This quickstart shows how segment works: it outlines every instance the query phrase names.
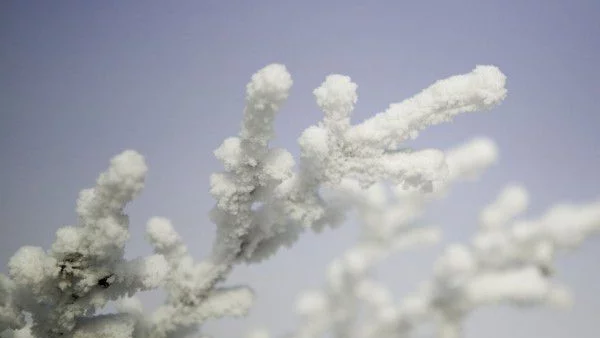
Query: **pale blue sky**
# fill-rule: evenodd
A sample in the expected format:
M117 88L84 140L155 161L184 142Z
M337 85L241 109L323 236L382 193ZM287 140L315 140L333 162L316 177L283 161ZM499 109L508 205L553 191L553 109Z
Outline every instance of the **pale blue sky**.
M447 148L476 135L486 135L498 141L501 159L477 184L461 184L444 204L437 207L428 219L443 226L448 241L464 240L474 229L478 211L508 182L523 182L532 195L532 217L556 201L588 201L600 196L600 116L596 108L600 91L600 1L409 1L184 1L2 1L0 7L0 259L5 262L22 245L50 246L57 228L75 222L74 206L78 191L91 185L113 155L130 147L145 155L150 170L144 194L129 207L132 236L128 256L147 254L150 249L142 237L147 218L158 215L171 218L198 259L208 252L215 231L206 214L214 203L208 193L208 175L221 169L212 152L223 139L238 132L243 107L244 87L252 73L272 61L286 64L294 79L291 97L277 118L277 144L298 153L296 139L301 131L321 118L311 93L330 72L349 75L360 86L355 120L361 120L414 93L442 77L470 71L476 64L497 64L508 77L508 99L496 110L461 117L454 122L424 131L413 146ZM260 265L238 268L230 282L251 284L258 296L251 315L244 320L212 322L206 329L217 337L241 337L245 329L263 325L278 334L292 328L297 318L292 314L293 300L302 289L322 285L327 262L353 243L355 224L317 236L307 235L293 248ZM577 302L573 311L485 309L468 320L467 338L534 337L598 337L600 239L591 240L577 253L561 259L558 278L574 288ZM436 248L391 260L379 274L397 293L398 298L428 276ZM156 304L157 295L148 295L145 303Z

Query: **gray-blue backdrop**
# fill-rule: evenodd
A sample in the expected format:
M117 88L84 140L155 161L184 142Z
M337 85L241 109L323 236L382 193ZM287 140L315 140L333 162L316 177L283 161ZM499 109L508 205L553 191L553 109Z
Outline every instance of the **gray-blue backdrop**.
M538 215L548 206L559 201L586 201L600 197L600 117L597 104L600 93L600 1L376 1L343 1L127 1L1 1L0 9L0 271L5 272L8 259L22 245L50 246L57 227L75 223L74 205L79 190L91 186L113 155L130 147L144 154L150 169L144 194L129 206L132 236L127 256L145 255L151 250L142 235L149 216L170 217L198 259L207 254L215 231L206 214L214 203L208 192L208 175L221 169L211 153L223 139L238 132L244 100L244 87L252 73L272 61L286 64L294 79L291 97L277 118L277 139L274 143L298 154L296 139L302 130L322 118L311 93L330 72L350 75L360 88L355 120L360 121L444 77L469 71L477 64L496 64L507 74L509 94L505 102L494 111L463 116L451 124L440 125L423 132L413 146L446 148L472 137L485 134L498 141L501 161L478 182L461 184L445 203L436 206L427 221L443 226L447 241L465 240L475 229L478 211L508 182L523 182L532 194L531 217ZM230 283L249 283L257 292L257 301L248 319L211 322L206 330L218 337L241 337L247 329L263 326L280 333L293 328L298 319L292 314L294 298L301 290L322 285L327 262L353 243L358 227L352 223L340 229L305 237L293 248L262 264L237 269ZM600 238L587 242L578 252L560 259L558 279L574 287L577 304L570 313L544 309L516 310L502 307L480 310L468 320L466 337L565 337L594 338L599 330ZM383 265L378 275L396 292L398 299L428 275L438 247L405 254ZM152 293L143 298L149 307L160 302L160 294Z

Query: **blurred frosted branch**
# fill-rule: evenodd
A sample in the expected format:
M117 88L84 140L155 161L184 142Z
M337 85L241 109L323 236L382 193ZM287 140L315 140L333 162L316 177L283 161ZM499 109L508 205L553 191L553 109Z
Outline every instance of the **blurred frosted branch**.
M334 200L343 200L357 210L362 227L361 237L355 246L346 251L342 256L331 263L328 269L326 287L320 291L310 291L300 297L296 310L302 319L302 325L293 333L291 337L305 338L320 337L331 331L335 337L353 337L357 335L361 308L367 305L366 317L388 316L393 309L393 304L390 292L382 285L373 280L370 271L382 260L394 253L437 242L440 236L438 228L418 226L417 224L428 203L444 195L451 184L461 180L475 178L496 161L497 156L496 147L492 141L484 138L476 138L446 152L449 169L448 178L437 186L435 193L425 193L417 189L407 190L398 185L392 189L393 195L388 194L384 183L375 184L364 191L355 180L344 180L337 190L332 191L330 198Z
M574 249L586 239L600 231L600 202L575 205L560 204L552 207L537 220L513 220L526 210L529 198L525 189L517 185L508 185L499 195L495 201L483 209L480 215L480 227L469 244L450 244L435 262L433 277L425 282L398 305L394 304L391 291L368 275L369 267L385 255L372 255L385 250L386 246L381 240L396 241L394 237L405 238L411 243L411 230L401 233L387 231L374 246L378 249L364 250L370 241L362 236L357 245L331 264L328 272L327 287L320 291L309 291L300 297L297 309L303 323L291 336L304 338L321 337L330 332L336 337L356 338L415 337L420 326L435 324L440 338L462 337L462 325L467 315L479 307L503 303L519 306L549 305L555 307L568 307L571 303L571 295L567 288L554 280L553 260L560 251ZM422 204L424 195L416 194L400 195L407 199L397 207L380 208L383 199L372 193L374 203L362 205L363 210L374 211L376 215L383 215L387 212L399 212L393 219L408 224L415 220L412 207L404 209L400 206ZM371 238L377 238L377 227L383 228L385 215L378 218L363 218L363 228L367 230ZM462 148L467 149L472 145L467 144ZM461 170L466 174L470 170ZM470 164L478 163L475 159ZM460 175L465 178L471 175Z

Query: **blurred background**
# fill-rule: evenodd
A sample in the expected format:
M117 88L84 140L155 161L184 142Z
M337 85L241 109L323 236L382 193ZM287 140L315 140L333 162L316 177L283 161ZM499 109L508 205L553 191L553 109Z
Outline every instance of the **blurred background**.
M212 153L226 137L237 135L241 121L245 86L253 72L272 62L285 63L295 82L290 97L277 118L275 146L282 146L298 156L297 136L322 117L311 93L329 73L348 74L358 85L359 100L352 120L359 122L443 78L472 70L478 64L496 64L508 77L508 97L500 107L488 112L462 115L453 122L426 129L410 146L446 149L479 135L492 137L499 146L501 160L476 182L458 184L444 202L435 205L425 220L444 229L444 243L466 241L475 230L479 211L508 183L523 183L532 196L528 217L536 217L555 202L588 202L600 198L600 115L597 108L600 91L600 21L599 1L343 1L1 1L0 11L0 272L6 273L8 259L22 245L50 246L58 227L76 223L75 202L80 189L91 187L112 156L130 147L144 154L150 169L144 193L127 208L132 225L127 257L146 255L152 250L143 237L146 221L154 215L170 218L198 260L208 254L216 231L206 214L215 203L208 192L210 174L222 169ZM241 337L250 329L263 327L278 335L293 329L298 321L292 310L296 296L304 289L323 286L327 264L354 243L359 227L352 221L341 228L303 236L295 246L260 264L237 267L227 284L249 284L258 294L248 318L211 321L204 331L217 337ZM560 257L557 278L575 291L575 306L569 311L499 307L482 309L470 317L466 325L466 338L595 337L600 329L600 269L600 236L585 243L577 252ZM397 300L430 275L432 264L442 245L395 256L380 267L378 277L395 292ZM162 294L155 292L142 296L149 310L161 301Z

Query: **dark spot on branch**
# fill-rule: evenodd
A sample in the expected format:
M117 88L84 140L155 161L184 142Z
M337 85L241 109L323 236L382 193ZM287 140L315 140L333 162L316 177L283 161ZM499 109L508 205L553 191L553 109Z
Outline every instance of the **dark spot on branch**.
M553 275L553 271L552 268L546 265L539 265L538 268L540 272L544 277L548 277Z
M240 259L245 253L246 249L250 243L249 242L246 235L241 239L240 245L235 257L236 259Z
M112 281L109 281L109 280L113 275L114 274L110 274L100 279L97 283L100 287L104 288L108 288L111 284Z
M72 263L80 260L83 258L83 254L82 254L78 252L73 252L75 253L70 253L66 255L65 256L64 261Z

